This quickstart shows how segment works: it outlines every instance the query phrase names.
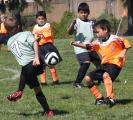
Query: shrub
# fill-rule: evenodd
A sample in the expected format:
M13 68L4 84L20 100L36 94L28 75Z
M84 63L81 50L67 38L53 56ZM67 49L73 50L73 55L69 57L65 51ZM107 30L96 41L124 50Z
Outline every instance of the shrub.
M59 23L53 22L51 24L53 33L55 38L68 38L69 36L67 32L67 28L71 22L74 16L75 15L71 12L68 11L64 12L64 13L63 17Z

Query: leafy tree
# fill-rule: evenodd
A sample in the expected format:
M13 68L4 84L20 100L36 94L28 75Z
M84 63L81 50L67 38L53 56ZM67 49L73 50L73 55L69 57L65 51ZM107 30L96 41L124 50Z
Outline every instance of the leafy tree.
M8 9L9 13L10 11L11 16L15 17L17 19L20 26L20 32L22 30L21 15L20 13L28 6L28 2L27 4L26 0L11 0L8 2L4 3L4 0L1 0L0 3L0 9L1 13L6 13ZM51 0L34 0L38 5L42 6L43 9L46 10L50 5Z

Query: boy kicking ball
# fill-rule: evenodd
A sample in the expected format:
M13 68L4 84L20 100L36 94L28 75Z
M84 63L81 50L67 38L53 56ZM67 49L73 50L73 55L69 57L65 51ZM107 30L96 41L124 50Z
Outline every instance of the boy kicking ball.
M6 98L11 101L16 101L22 97L23 92L22 92L26 84L32 89L34 89L35 95L38 102L39 102L43 109L44 110L43 115L48 116L53 116L54 114L52 110L50 110L47 100L41 89L40 85L38 81L37 76L43 72L43 63L38 54L38 44L33 36L31 32L27 31L23 32L19 32L19 27L16 20L12 18L7 18L5 22L4 23L6 30L7 28L8 33L12 35L7 41L7 44L13 54L18 62L22 67L21 71L20 80L19 90L11 94Z
M87 44L87 45L80 43L75 42L71 42L71 45L83 48L89 50L98 52L101 56L102 57L101 66L95 70L89 73L85 78L86 81L89 89L91 93L95 96L96 100L95 105L107 104L111 106L115 104L114 94L113 89L113 82L119 74L123 66L124 66L125 60L126 51L130 48L132 47L127 39L110 34L111 27L109 22L107 20L103 19L99 21L97 21L94 25L94 30L96 34L96 41L95 41L91 44ZM102 80L104 84L106 92L106 98L103 97L103 96L97 88L94 82L94 80Z

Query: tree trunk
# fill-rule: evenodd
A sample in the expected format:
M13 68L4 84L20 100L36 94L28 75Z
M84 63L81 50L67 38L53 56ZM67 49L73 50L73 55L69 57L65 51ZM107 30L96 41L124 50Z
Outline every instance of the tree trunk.
M128 0L128 29L126 33L126 34L130 36L133 35L133 11L132 13L133 9L133 0Z

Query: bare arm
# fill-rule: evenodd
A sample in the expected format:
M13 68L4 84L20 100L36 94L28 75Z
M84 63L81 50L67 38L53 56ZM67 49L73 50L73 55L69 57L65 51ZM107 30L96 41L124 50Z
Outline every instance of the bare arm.
M33 65L35 66L40 65L39 57L38 53L39 55L38 48L38 43L35 41L33 45L33 48L35 53L35 57L33 61Z
M76 20L74 20L68 28L67 31L69 35L72 35L74 31L74 25L76 24Z

